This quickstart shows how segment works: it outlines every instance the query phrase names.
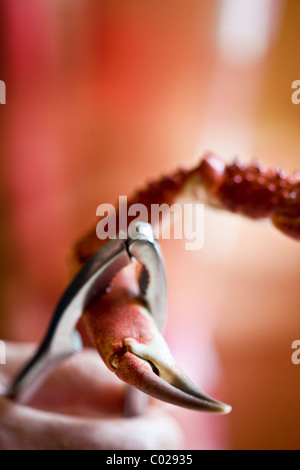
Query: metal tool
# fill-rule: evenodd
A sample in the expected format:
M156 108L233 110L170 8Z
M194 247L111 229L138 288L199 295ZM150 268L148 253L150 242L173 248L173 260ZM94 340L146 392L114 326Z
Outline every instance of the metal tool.
M133 258L143 265L139 283L142 296L154 318L158 328L162 330L166 317L167 295L167 287L164 266L159 246L154 236L151 225L141 222L135 222L130 225L130 236L121 231L116 238L107 242L84 266L66 289L58 303L46 335L33 358L29 361L12 382L7 392L8 397L23 403L27 402L59 362L76 352L82 349L82 343L80 335L76 329L77 323L84 310L93 299L106 291L115 275L123 268L131 263Z

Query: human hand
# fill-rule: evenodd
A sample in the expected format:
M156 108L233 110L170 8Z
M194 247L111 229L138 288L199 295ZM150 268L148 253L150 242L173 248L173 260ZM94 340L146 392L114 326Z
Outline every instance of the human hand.
M3 396L11 379L33 353L35 349L34 345L6 342L6 364L0 365L0 449L39 449L43 450L102 449L179 449L182 441L182 434L176 422L167 412L167 406L151 402L143 415L130 418L122 417L126 385L119 381L102 363L97 353L91 349L84 350L61 363L51 375L33 398L29 404L25 406L12 401Z

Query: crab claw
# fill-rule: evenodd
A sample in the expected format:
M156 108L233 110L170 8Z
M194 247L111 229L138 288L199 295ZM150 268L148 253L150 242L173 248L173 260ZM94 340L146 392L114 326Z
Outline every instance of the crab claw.
M84 314L84 323L105 363L120 379L147 394L163 401L180 406L201 411L223 414L231 412L231 407L208 396L199 390L176 364L166 343L146 307L135 297L130 297L127 292L117 290L116 292L103 297Z
M115 370L116 374L120 379L147 394L163 401L176 405L196 410L221 414L225 414L231 412L231 407L212 398L200 391L174 362L169 351L166 355L157 350L154 344L143 345L130 338L125 338L124 343L126 348L124 353L116 354L112 359L111 363ZM161 336L160 348L166 345Z

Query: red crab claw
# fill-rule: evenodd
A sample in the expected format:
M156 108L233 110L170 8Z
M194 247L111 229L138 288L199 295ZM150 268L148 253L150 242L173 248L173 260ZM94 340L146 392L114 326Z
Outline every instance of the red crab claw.
M176 364L166 343L155 324L150 313L136 297L130 297L126 291L117 289L114 293L108 294L92 305L83 317L85 325L106 365L122 380L149 395L166 402L184 407L201 411L223 414L231 412L230 406L217 401L200 391Z

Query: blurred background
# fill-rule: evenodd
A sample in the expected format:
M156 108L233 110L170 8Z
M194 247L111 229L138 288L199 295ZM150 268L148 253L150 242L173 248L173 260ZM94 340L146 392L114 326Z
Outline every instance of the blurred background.
M69 279L68 263L74 243L97 223L96 207L103 202L114 203L120 195L129 195L149 181L180 167L192 167L205 151L212 150L227 161L238 155L244 162L258 157L265 165L282 166L292 171L300 169L300 107L291 103L292 81L299 79L300 5L299 0L170 0L160 1L114 0L26 0L2 0L0 7L0 79L6 82L6 104L0 107L0 165L1 223L0 254L0 338L21 341L37 341L42 338L57 300ZM298 449L300 445L300 366L291 364L292 342L300 338L299 307L300 245L268 226L205 209L205 247L199 252L187 252L182 241L161 241L169 280L169 314L166 336L175 358L200 388L233 406L231 415L223 417L205 415L173 407L169 409L184 429L186 449Z

